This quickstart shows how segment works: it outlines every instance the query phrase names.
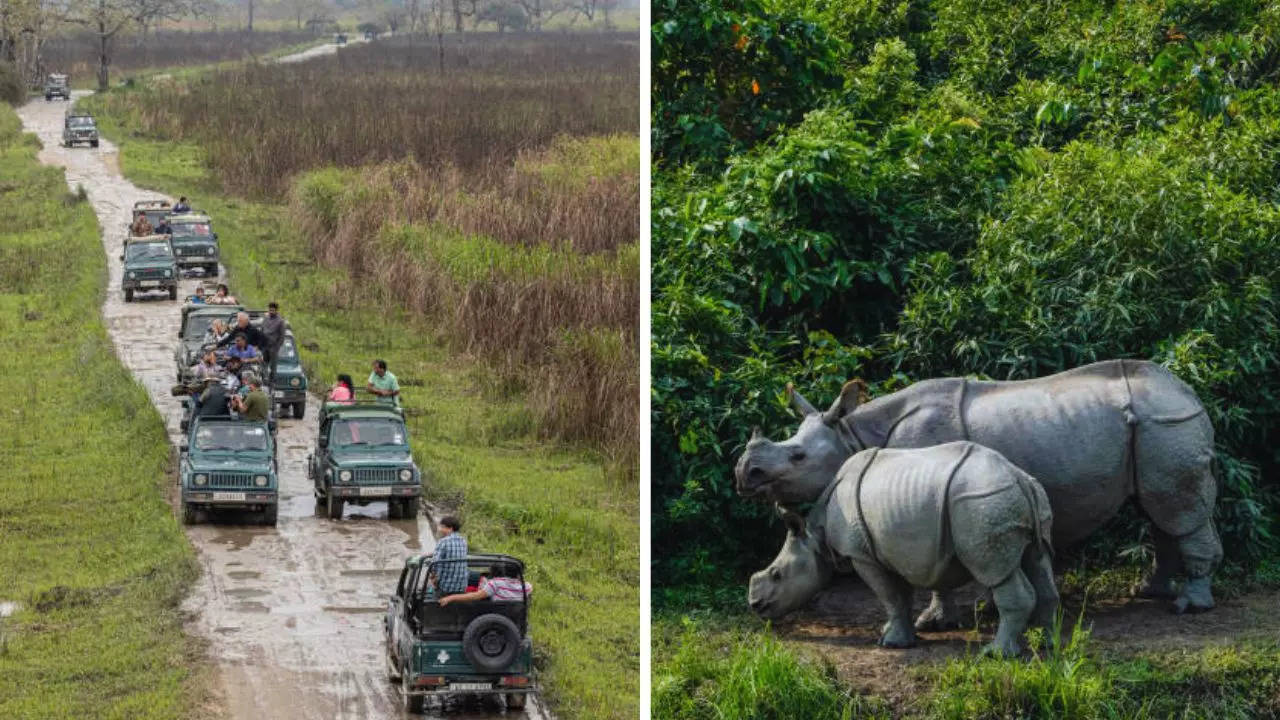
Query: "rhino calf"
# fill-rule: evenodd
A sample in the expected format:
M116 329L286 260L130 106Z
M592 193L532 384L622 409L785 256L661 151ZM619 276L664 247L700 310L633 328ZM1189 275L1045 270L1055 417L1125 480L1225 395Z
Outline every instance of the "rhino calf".
M834 573L852 568L875 593L889 613L879 644L888 647L911 647L916 641L910 610L914 586L948 591L974 580L990 589L1000 616L996 638L984 650L1007 657L1020 653L1019 638L1030 622L1048 627L1057 611L1058 597L1050 560L1052 514L1047 496L1039 483L996 451L971 442L961 441L920 449L871 449L854 454L841 468L805 518L779 507L789 532L782 550L770 566L751 578L748 597L751 610L764 617L781 617L806 603L829 583Z

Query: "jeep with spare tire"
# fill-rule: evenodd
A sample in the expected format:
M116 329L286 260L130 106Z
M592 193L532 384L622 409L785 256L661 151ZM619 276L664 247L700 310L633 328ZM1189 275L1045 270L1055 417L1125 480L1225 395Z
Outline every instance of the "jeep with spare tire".
M400 685L403 708L408 713L423 713L427 699L474 695L502 697L508 709L524 708L529 695L536 692L528 627L529 586L524 583L524 563L511 556L499 554L473 554L465 558L437 561L429 554L407 558L384 619L387 680ZM494 578L500 578L512 590L468 602L452 602L442 607L432 578L442 562L467 563L469 593Z
M207 215L192 213L182 213L167 216L172 242L180 269L201 269L205 277L216 277L219 273L220 250L217 233L212 231L212 222Z
M120 257L124 265L122 273L122 290L126 302L131 302L137 293L158 292L167 292L170 300L177 300L178 271L169 237L164 234L128 238Z
M237 419L225 415L205 416L198 415L193 418L180 459L179 482L183 523L191 525L198 521L200 511L231 509L261 512L263 524L276 525L278 509L278 478L274 439L266 422Z
M367 401L347 403L325 402L320 409L317 440L314 452L308 459L308 477L313 481L317 514L325 514L332 519L340 519L346 504L366 505L375 501L387 501L389 518L416 518L422 489L421 474L412 457L402 409L377 402Z
M70 93L68 76L65 74L49 74L46 81L44 91L45 97L47 102L52 101L56 97L65 101L70 101Z

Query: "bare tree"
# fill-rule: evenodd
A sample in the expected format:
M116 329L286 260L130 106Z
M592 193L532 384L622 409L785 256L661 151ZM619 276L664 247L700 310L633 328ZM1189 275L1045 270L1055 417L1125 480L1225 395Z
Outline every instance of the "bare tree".
M416 32L418 27L419 21L422 20L423 10L422 0L405 0L404 4L409 24L409 31L411 34Z
M594 21L597 14L602 15L606 26L610 25L609 14L618 6L618 0L567 0L565 4L567 8L575 13L575 18L581 16L589 22Z
M152 23L167 19L177 19L190 12L191 7L186 0L78 0L69 6L68 21L85 27L96 37L99 51L98 90L105 91L109 86L109 70L113 40L131 24Z
M18 69L23 82L29 86L36 86L43 80L44 68L42 52L44 43L57 26L67 18L67 5L61 0L0 0L0 61L8 61Z
M530 28L534 30L541 30L544 23L549 21L562 12L568 9L568 5L562 0L516 0L517 4L523 9L528 19Z

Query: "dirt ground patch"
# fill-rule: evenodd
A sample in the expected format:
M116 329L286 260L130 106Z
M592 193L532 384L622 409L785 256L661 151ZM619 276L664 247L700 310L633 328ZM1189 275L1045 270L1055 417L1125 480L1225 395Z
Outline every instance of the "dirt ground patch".
M906 709L928 692L929 682L911 670L977 652L995 630L995 615L977 617L977 633L971 621L967 630L919 634L917 647L903 650L879 648L876 643L887 615L873 593L856 579L841 579L804 609L773 625L784 640L827 659L835 668L841 680L859 693L880 696L899 709ZM1174 615L1165 601L1138 599L1090 601L1084 616L1084 626L1091 629L1093 646L1105 655L1132 655L1140 653L1200 649L1217 645L1234 645L1251 640L1275 641L1280 635L1280 590L1269 590L1218 601L1214 611L1195 615ZM1072 625L1080 612L1083 597L1068 597L1063 599L1064 625ZM972 586L957 593L957 600L965 611L973 607L979 596ZM920 610L928 603L928 593L917 591L915 609Z

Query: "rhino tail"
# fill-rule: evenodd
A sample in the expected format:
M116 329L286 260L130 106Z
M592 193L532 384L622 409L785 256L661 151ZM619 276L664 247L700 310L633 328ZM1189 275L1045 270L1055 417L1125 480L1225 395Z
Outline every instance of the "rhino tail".
M1052 530L1052 513L1050 504L1042 485L1027 473L1019 471L1017 476L1019 487L1028 503L1028 507L1031 517L1033 534L1041 550L1052 558L1054 554L1051 536Z

